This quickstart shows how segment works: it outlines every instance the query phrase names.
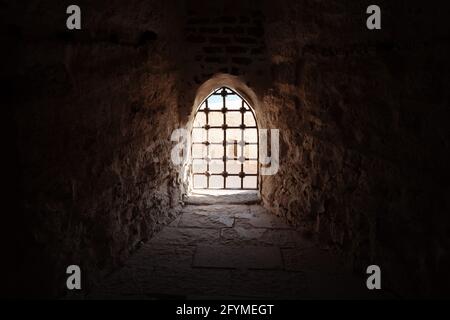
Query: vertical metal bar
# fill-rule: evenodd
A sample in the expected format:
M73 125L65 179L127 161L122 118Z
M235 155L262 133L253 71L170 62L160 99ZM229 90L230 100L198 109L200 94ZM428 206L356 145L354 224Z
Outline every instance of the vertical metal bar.
M209 125L209 114L208 99L209 99L208 97L205 101L205 105L206 111L205 110L206 120L206 125ZM209 129L205 128L206 130L206 140L209 144ZM207 174L206 176L207 184L206 188L209 189L209 175ZM206 145L206 149L207 153L206 157L210 156L209 155L209 145L210 144ZM209 174L209 161L206 160L208 159L203 159L206 161L207 167L207 171Z
M242 159L244 156L244 149L245 145L244 136L244 130L246 129L241 129L241 144L240 148L241 154ZM245 112L242 112L241 115L241 125L244 124L244 116ZM242 162L241 165L241 172L244 172L244 162ZM242 98L241 107L244 108L245 108L245 103L243 99ZM244 177L241 177L241 189L243 189L243 183ZM245 159L244 160L245 162Z
M256 122L256 118L254 114L253 116L255 120L255 122L257 133L257 177L257 183L256 187L259 191L259 184L260 186L259 179L260 181L259 168L259 164L260 166L259 159L259 130L258 126Z
M226 155L226 148L227 130L226 127L223 131L224 136L223 145L224 152L223 154L223 158L224 172L226 172L227 168L226 164L227 160ZM226 94L222 95L223 101L223 108L226 108ZM223 176L223 188L226 189L226 183L227 177ZM226 112L223 112L223 124L226 125ZM225 91L225 88L224 87L221 89Z

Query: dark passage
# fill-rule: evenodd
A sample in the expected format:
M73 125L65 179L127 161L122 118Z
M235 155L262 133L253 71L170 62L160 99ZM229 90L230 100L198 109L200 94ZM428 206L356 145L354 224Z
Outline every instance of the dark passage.
M382 9L382 29L374 31L366 29L366 2L331 0L205 1L137 0L100 2L78 1L82 14L82 30L66 29L66 6L60 1L5 2L0 13L5 44L1 85L7 89L4 124L7 139L8 207L4 212L5 243L10 247L1 263L9 267L4 279L8 298L109 298L202 297L331 298L448 297L450 290L450 271L449 104L450 82L448 13L442 6L423 5L422 1L376 1ZM264 165L243 164L261 155L244 142L241 146L247 154L234 173L217 169L215 176L241 188L250 176L249 189L257 189L259 197L231 196L225 204L221 196L191 195L193 167L172 162L172 132L183 127L191 131L197 109L215 89L226 87L238 92L254 112L258 129L279 129L279 168L274 175L263 175ZM377 264L382 270L382 290L377 292L366 290L366 267ZM82 291L66 290L66 267L77 264L82 269ZM240 153L240 139L237 132L225 152ZM235 130L252 122L238 121Z

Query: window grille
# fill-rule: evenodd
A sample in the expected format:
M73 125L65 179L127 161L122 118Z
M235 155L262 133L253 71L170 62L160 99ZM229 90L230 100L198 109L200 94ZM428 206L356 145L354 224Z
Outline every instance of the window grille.
M213 92L200 106L195 116L191 135L192 139L191 151L192 161L193 189L228 189L233 190L258 189L259 177L259 152L258 147L259 141L258 128L253 110L237 92L227 87L221 87Z

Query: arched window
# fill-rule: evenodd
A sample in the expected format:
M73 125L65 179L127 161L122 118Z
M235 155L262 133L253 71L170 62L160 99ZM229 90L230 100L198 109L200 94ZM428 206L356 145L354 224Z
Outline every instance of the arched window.
M191 166L193 189L258 189L258 176L259 172L258 163L258 129L254 112L247 102L236 92L228 87L219 87L202 102L195 115L192 131Z

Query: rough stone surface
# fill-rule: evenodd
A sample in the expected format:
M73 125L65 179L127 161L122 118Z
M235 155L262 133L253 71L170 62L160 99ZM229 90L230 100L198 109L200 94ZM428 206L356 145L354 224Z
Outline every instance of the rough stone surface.
M316 238L322 245L337 248L346 254L348 263L360 271L370 264L379 264L384 271L383 282L401 295L448 295L450 280L445 270L449 268L450 240L448 236L449 216L448 188L449 172L444 166L450 161L447 140L450 130L439 119L448 118L448 78L449 64L447 59L449 46L442 41L448 34L433 17L441 16L436 7L410 3L411 7L420 6L424 11L407 10L408 5L382 1L376 4L382 7L384 28L377 35L364 29L364 4L339 1L316 2L304 1L280 1L278 10L267 12L265 31L267 50L272 62L271 89L259 93L264 105L257 114L267 128L280 128L281 152L280 169L277 175L263 177L261 194L265 205L276 215L286 217L290 223Z
M206 268L221 268L244 269L279 269L282 265L280 250L276 247L252 246L243 246L238 244L235 246L224 245L218 246L200 246L198 247L194 256L193 267Z
M192 227L207 228L230 227L233 225L234 221L233 217L222 214L219 212L214 214L202 213L186 213L182 216L178 225L180 227Z
M255 227L248 225L243 229L250 231L246 239L236 239L231 243L221 236L219 243L216 232L237 229L236 225L230 227L218 224L214 225L216 233L211 232L213 227L206 224L202 227L193 229L179 224L177 227L166 227L155 237L139 249L127 262L124 267L105 279L101 285L86 297L90 299L109 298L132 298L147 299L176 297L189 299L206 297L210 298L263 298L284 299L325 297L326 298L379 298L384 296L365 289L365 279L363 275L358 276L351 273L334 254L327 250L322 250L309 240L299 237L295 238L291 249L277 243L260 243L257 238L258 234L252 233ZM275 231L286 234L288 239L296 230L286 224L279 218L275 217L277 229L269 226L260 229L268 232ZM232 219L251 211L265 212L257 206L233 205L233 214L224 215ZM180 221L187 215L191 221L197 218L199 226L203 223L202 215L192 215L198 206L188 206L183 209ZM223 210L223 206L209 206L201 208L201 213L214 216ZM262 226L265 217L263 213L253 218L255 222L260 218ZM173 242L174 236L181 241Z
M199 205L218 204L255 204L260 203L260 198L257 192L248 191L244 192L233 193L229 194L222 192L208 190L203 192L195 190L185 198L185 204ZM232 191L226 190L228 192Z
M12 47L17 50L15 69L6 72L14 104L12 119L16 120L15 134L20 174L16 177L21 185L15 197L19 197L21 223L27 224L15 235L17 247L14 271L17 275L12 284L11 295L16 290L20 296L54 296L65 292L65 270L68 265L77 264L85 271L84 288L92 287L106 274L120 266L134 249L177 216L176 210L181 199L181 189L177 182L177 172L170 159L172 129L178 127L177 104L177 76L172 66L177 65L173 49L166 44L176 42L176 33L169 33L180 19L173 20L171 4L163 1L150 1L143 7L140 1L132 1L122 8L119 0L106 3L76 3L82 7L83 30L72 32L65 29L66 7L57 1L33 1L29 5L9 3L2 11L2 22L10 23ZM31 263L35 266L33 275L26 271Z

